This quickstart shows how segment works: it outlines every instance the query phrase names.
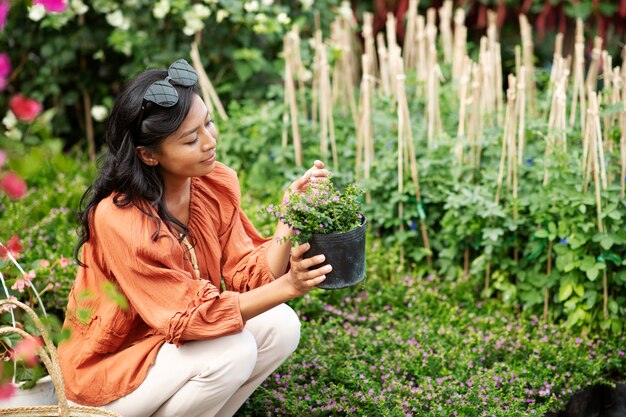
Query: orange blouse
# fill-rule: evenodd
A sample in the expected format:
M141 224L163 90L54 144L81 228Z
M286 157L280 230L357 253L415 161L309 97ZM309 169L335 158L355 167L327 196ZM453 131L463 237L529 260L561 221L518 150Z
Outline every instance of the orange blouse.
M152 240L157 229L156 222L134 205L121 208L113 204L113 195L101 201L92 215L91 238L83 247L82 261L88 267L80 268L69 297L64 327L71 331L70 340L61 343L58 349L68 398L77 403L93 406L104 405L131 392L141 384L154 361L161 345L166 342L180 345L187 341L213 338L241 331L244 325L239 307L239 294L274 280L266 257L269 240L261 237L240 207L240 190L235 171L219 163L209 176L192 178L189 229L202 279L196 278L188 249L161 223L160 238ZM127 299L128 308L122 309L111 294L111 284Z

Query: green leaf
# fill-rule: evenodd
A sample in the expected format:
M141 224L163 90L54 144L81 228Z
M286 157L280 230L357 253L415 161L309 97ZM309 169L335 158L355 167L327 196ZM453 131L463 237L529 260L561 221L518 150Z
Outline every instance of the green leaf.
M108 298L116 304L122 309L124 310L128 308L128 302L126 298L123 294L119 292L118 288L111 282L108 281L103 284L105 294Z
M562 285L559 292L559 302L562 302L568 299L571 295L573 291L573 286L569 283Z
M534 236L540 238L547 238L548 236L548 231L542 228L543 229L537 229L539 230L535 231Z
M596 260L591 256L585 256L582 261L580 265L580 270L585 271L583 272L589 271L589 270L594 268L596 264Z
M604 235L600 241L600 244L603 249L608 250L612 247L615 242L614 242L613 238L609 235Z
M599 274L599 269L596 267L593 268L586 271L586 275L590 281L595 281Z

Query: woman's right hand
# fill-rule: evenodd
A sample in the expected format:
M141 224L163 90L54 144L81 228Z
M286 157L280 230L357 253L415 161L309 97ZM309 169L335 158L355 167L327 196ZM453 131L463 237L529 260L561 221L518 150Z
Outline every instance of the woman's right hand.
M292 287L298 296L304 295L325 280L325 274L332 272L332 265L327 265L311 270L308 269L325 261L325 255L317 255L310 258L303 258L303 255L311 248L307 242L292 249L290 260L290 268L287 274L287 281Z

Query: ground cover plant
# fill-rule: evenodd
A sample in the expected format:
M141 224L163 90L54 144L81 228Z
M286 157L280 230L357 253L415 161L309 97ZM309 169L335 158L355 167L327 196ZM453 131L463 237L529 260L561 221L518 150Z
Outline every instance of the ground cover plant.
M561 326L546 323L533 316L519 317L513 309L507 309L492 301L475 302L469 281L448 282L432 275L416 277L412 274L399 274L393 283L370 277L364 285L349 291L315 292L294 304L303 321L301 347L253 395L236 416L310 415L315 416L540 416L551 410L561 409L574 393L590 384L613 384L612 376L621 374L625 362L623 336L597 339L580 336Z

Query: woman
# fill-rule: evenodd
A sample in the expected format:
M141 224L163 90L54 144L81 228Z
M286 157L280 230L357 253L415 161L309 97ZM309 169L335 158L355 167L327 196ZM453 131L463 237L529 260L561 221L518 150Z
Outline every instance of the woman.
M299 339L299 319L284 302L307 293L324 280L331 267L314 268L324 261L323 255L303 260L308 244L293 248L279 238L291 234L289 227L279 223L273 239L262 239L240 207L240 190L235 172L216 161L217 131L198 92L196 72L185 60L178 60L167 70L147 70L130 81L115 101L107 126L106 138L108 150L98 177L82 199L88 203L81 214L82 236L75 255L82 249L82 262L68 301L65 325L72 337L58 347L68 398L75 403L106 408L127 416L232 416L262 381L296 349ZM312 183L325 180L330 173L318 162L290 186L291 191L303 192Z

